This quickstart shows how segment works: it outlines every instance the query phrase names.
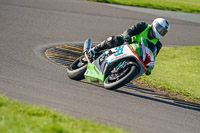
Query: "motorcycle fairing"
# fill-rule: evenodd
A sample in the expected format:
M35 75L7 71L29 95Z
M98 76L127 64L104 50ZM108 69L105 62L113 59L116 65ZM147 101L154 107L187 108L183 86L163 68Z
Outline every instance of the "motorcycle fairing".
M108 67L119 60L121 60L127 58L134 58L137 63L139 67L140 71L136 77L136 78L140 76L147 71L147 69L144 64L142 60L141 60L139 56L141 51L139 50L134 49L126 43L124 43L124 44L118 47L116 47L106 51L96 59L93 63L89 63L87 67L87 69L84 75L86 80L89 82L94 82L102 84L104 82L106 74L106 71ZM125 51L127 52L124 52Z
M98 84L103 84L105 79L105 75L97 68L95 64L91 63L89 63L87 67L87 69L84 75L86 80L86 81L91 82L100 83Z
M131 47L129 44L125 43L121 46L120 47L122 48L117 47L119 48L113 48L110 50L114 51L114 50L118 52L118 54L113 54L106 58L106 59L108 63L109 64L113 64L115 62L124 58L131 58L135 59L135 60L137 63L139 67L140 71L136 77L136 78L140 76L147 71L147 69L144 64L143 62L138 55ZM127 52L122 52L125 51ZM140 52L139 50L138 52Z

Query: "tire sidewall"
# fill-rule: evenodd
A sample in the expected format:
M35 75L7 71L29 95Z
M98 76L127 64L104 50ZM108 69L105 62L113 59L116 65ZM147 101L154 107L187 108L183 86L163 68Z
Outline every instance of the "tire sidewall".
M77 65L77 63L80 59L80 58L84 57L82 56L80 57L73 62L67 69L67 73L69 78L75 80L80 80L84 79L84 74L87 68L87 64L82 67L79 68L74 70L72 68L76 63Z

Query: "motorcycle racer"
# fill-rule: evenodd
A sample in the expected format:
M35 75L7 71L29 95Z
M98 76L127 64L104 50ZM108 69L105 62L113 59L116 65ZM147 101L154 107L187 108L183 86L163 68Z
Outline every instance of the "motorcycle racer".
M168 31L169 31L170 27L169 23L165 19L161 18L156 18L152 23L151 25L150 25L145 22L141 22L125 30L122 35L116 35L109 37L105 40L100 43L91 49L90 48L89 54L92 56L102 50L108 49L122 45L126 41L129 45L132 41L133 42L141 43L141 38L143 38L147 40L148 46L151 50L150 46L154 45L157 47L157 51L156 54L157 56L162 46L162 43L158 40L165 36ZM148 71L147 70L146 75L150 75L152 70L154 67L154 63L151 63L146 66Z

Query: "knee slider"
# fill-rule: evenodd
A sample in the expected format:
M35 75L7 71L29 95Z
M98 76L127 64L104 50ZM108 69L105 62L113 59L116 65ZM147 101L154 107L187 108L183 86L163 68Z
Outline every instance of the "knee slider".
M106 43L107 45L106 44L107 48L112 48L115 43L114 36L110 36L112 37L108 37L106 40Z
M107 38L106 42L107 46L107 48L111 48L119 46L123 44L124 42L123 37L120 35L114 35L116 36L112 36L108 38Z
M108 37L106 41L108 43L114 43L114 36L110 36L112 37Z
M120 35L116 35L115 38L115 42L117 46L122 45L124 42L124 40L122 36Z

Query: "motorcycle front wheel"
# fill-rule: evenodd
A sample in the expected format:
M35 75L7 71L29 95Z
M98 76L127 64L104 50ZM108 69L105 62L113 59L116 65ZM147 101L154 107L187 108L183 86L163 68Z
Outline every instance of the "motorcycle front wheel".
M130 82L139 72L139 68L137 66L133 65L132 66L128 66L128 68L123 71L121 72L123 73L112 73L106 77L106 78L104 82L104 86L105 88L110 90L114 90L121 87L126 84Z
M76 59L67 69L67 74L70 79L76 80L80 80L84 79L84 74L87 68L87 64L88 64L87 62L83 62L82 59L84 58L83 54L82 56Z

